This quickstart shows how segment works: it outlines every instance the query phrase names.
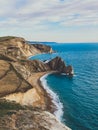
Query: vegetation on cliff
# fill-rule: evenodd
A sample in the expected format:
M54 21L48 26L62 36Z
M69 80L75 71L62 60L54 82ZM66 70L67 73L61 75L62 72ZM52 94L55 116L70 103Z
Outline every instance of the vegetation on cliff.
M72 67L70 66L67 67L60 57L57 57L53 59L47 63L37 60L33 60L31 61L27 59L29 56L41 53L52 53L53 51L51 47L45 45L37 44L28 44L23 38L6 36L8 37L1 37L0 40L0 97L2 98L7 95L9 94L16 93L21 92L19 93L24 93L31 89L32 89L33 98L35 106L36 106L35 109L31 107L32 108L32 112L31 112L29 107L24 107L14 102L11 103L4 100L0 100L1 108L0 106L0 111L4 117L0 117L0 129L5 130L15 130L32 130L30 129L37 130L56 130L63 129L61 130L65 130L69 129L57 121L53 115L51 115L47 112L46 112L42 110L47 110L45 105L48 105L44 103L46 99L46 95L42 88L40 88L36 85L34 81L31 80L33 75L37 73L43 72L56 71L60 73L65 73L69 75L72 75ZM38 112L38 108L43 108L41 109ZM57 126L53 126L53 123L57 124L55 125ZM44 107L41 106L43 103ZM27 114L29 116L26 116L26 112ZM6 109L5 105L6 106L8 107ZM5 124L7 125L5 127L4 123ZM13 112L13 110L17 110ZM11 113L9 116L9 112ZM21 97L22 99L22 94ZM37 105L40 104L39 106ZM43 119L42 118L43 115Z
M1 37L0 40L0 54L5 55L8 57L8 56L16 59L25 59L30 56L41 53L46 52L50 53L53 52L52 48L48 46L39 44L35 45L36 44L28 44L27 41L26 42L24 38L16 37L8 36L6 37Z

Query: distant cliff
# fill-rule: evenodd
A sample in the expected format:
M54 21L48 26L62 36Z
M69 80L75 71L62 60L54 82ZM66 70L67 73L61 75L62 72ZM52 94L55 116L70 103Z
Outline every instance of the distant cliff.
M19 130L32 130L30 129L39 130L57 130L61 129L63 130L67 130L68 128L57 121L55 117L49 113L45 111L49 105L50 104L44 103L48 100L45 91L41 88L40 88L35 84L36 76L33 82L33 77L41 74L38 74L43 72L43 73L55 71L55 72L64 73L70 76L72 76L73 75L72 70L72 66L66 66L63 60L59 57L57 57L46 63L38 60L32 60L32 61L27 59L29 56L42 53L52 53L53 51L51 47L45 45L37 44L28 44L23 38L15 37L11 37L7 36L9 37L4 37L0 38L0 96L1 98L9 94L20 94L22 100L24 94L30 90L32 90L32 99L34 102L34 104L32 104L35 109L34 111L27 110L25 111L23 110L18 112L18 111L13 114L9 114L11 115L9 117L8 114L3 117L5 118L0 118L0 129L5 130L14 130L12 129ZM37 111L36 107L40 108L40 111L41 112ZM19 98L19 97L14 95L15 98ZM6 126L3 125L3 121L5 125L6 123ZM42 108L41 104L42 105L44 106ZM28 96L28 95L29 94L25 95ZM11 113L13 113L12 110ZM27 112L27 117L26 115Z
M53 52L52 48L50 46L39 44L28 44L25 40L24 38L17 37L13 37L9 36L7 37L1 37L0 40L0 54L1 54L11 57L19 59L25 59L30 56L41 53L45 52L49 53Z

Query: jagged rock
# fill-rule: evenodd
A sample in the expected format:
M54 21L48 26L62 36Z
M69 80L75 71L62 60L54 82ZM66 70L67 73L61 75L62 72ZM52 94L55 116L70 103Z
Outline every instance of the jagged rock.
M63 71L66 67L64 61L59 57L57 57L53 59L47 63L50 67L52 70L57 70L62 73Z
M51 69L51 70L55 70L61 73L64 73L71 76L73 75L73 71L72 66L66 66L64 62L60 57L57 57L53 59L47 63L48 65Z
M74 72L73 74L73 69L71 65L70 65L66 67L65 72L67 75L72 76L73 76Z

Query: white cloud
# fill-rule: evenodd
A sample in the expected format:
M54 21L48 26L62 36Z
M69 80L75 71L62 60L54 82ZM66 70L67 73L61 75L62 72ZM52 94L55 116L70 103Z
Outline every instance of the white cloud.
M91 17L98 25L96 18L97 16L98 18L98 4L97 0L76 0L62 1L62 2L59 0L42 0L38 1L32 0L24 0L23 5L18 1L20 0L12 1L14 0L10 0L4 1L6 0L0 0L0 15L3 20L11 18L12 19L17 19L15 20L20 21L29 20L29 19L33 21L33 20L37 21L37 20L42 22L47 20L53 22L62 22L62 21L66 23L67 24L66 22L70 22L70 20L74 22L76 18L76 21L80 19L87 20L88 17ZM92 23L93 25L93 22Z
M14 29L15 29L19 30L24 28L30 30L31 32L31 29L38 32L43 30L44 31L55 27L52 25L55 25L56 26L55 31L58 31L62 29L63 32L65 27L79 27L88 26L88 25L92 27L94 26L98 26L98 1L96 0L63 0L65 1L57 0L20 0L0 0L0 28L5 29L9 28L13 30Z

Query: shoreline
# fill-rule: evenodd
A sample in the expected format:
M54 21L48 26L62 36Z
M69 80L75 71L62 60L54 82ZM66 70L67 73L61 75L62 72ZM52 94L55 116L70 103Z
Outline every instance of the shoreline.
M57 73L55 72L48 72L39 77L38 82L39 85L42 90L43 91L44 91L45 96L46 110L47 110L51 113L53 114L54 113L56 108L55 107L55 106L52 101L52 97L49 95L48 91L47 91L42 83L41 78L42 78L46 75L52 74L53 73Z
M30 83L33 84L32 81L34 82L34 80L33 79L34 78L35 80L36 78L36 86L35 84L37 91L37 92L42 94L43 102L44 103L40 105L42 105L42 109L46 110L47 111L48 111L53 114L55 112L56 108L56 107L52 101L53 100L49 93L48 92L44 87L42 83L41 78L45 76L46 75L53 74L54 73L58 73L55 71L49 71L45 72L39 72L33 75L35 76L33 78L32 77L31 75L31 78L29 78Z
M56 116L56 114L58 115L57 110L58 112L58 107L55 100L53 96L54 96L55 93L55 98L56 98L58 102L57 96L56 93L53 92L49 87L45 86L46 84L45 85L41 82L44 82L42 81L44 77L48 76L49 74L58 73L55 71L50 71L46 72L40 72L32 74L33 75L28 78L28 82L32 84L33 87L34 85L34 88L30 89L25 92L24 93L20 92L15 93L4 96L3 99L9 100L10 101L14 101L22 105L25 105L35 107L42 108L40 109L48 111L54 115L61 121L61 118L59 118L63 115L62 114L58 116Z
M49 86L45 85L42 80L44 76L51 74L61 72L63 71L62 68L58 69L58 66L63 66L63 68L66 68L66 66L62 60L59 56L55 57L54 59L50 61L49 65L41 62L40 60L34 61L34 62L29 59L33 56L33 57L38 54L43 54L43 52L47 53L48 52L49 54L53 52L52 48L45 45L40 46L36 45L31 47L23 38L15 37L7 37L1 38L2 45L1 52L1 78L2 76L1 85L1 95L2 93L6 96L2 96L1 99L9 100L11 102L15 102L25 107L28 106L26 110L28 112L26 113L25 114L25 110L18 109L17 111L15 108L15 114L12 110L12 108L8 108L9 111L11 109L11 113L5 113L3 122L1 123L8 125L7 127L14 129L16 129L16 127L29 129L34 128L33 124L32 126L32 122L36 125L35 128L36 129L38 128L50 130L69 129L59 121L62 121L58 119L56 113L59 109L58 108L55 101L60 101L58 100L54 100L56 96L56 99L59 99ZM18 117L20 120L20 126L18 126ZM25 123L21 124L23 120L24 117ZM23 118L21 118L21 114L23 114ZM38 121L36 117L36 116L38 116ZM28 107L32 108L34 109L28 109L30 108ZM50 66L53 64L53 67ZM27 120L30 119L30 122ZM70 69L68 72L70 73ZM30 113L32 113L32 117L31 115ZM36 115L34 118L34 114ZM4 108L5 110L5 105Z
M41 85L44 90L47 96L47 101L48 99L47 104L48 102L47 106L48 110L53 114L55 115L58 120L62 121L63 111L63 104L60 102L59 95L56 94L58 93L56 93L49 87L45 78L49 75L51 74L58 73L56 72L52 72L48 73L40 77L39 81L40 87Z
M52 73L56 73L52 71L48 71L50 72L43 72L33 73L27 80L32 86L33 87L25 92L18 92L10 94L5 95L7 96L1 97L11 101L16 101L16 102L21 104L22 105L31 105L35 107L41 107L42 105L42 109L46 109L49 108L49 103L46 102L48 102L48 100L49 96L45 89L44 88L40 80L40 78L47 74ZM30 94L34 95L34 97L29 95ZM50 100L52 99L50 97L49 102L51 102ZM48 104L48 108L47 105L47 104ZM38 92L38 96L37 94ZM35 101L34 99L35 97ZM52 113L52 110L51 111Z

